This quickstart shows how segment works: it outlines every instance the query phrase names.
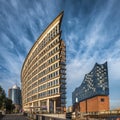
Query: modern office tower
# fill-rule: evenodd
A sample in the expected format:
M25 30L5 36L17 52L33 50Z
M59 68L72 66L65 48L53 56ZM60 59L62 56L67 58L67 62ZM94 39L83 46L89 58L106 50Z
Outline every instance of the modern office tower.
M40 36L32 47L27 56L24 62L21 72L22 93L22 103L24 111L31 112L38 112L57 113L62 113L65 111L66 107L66 47L64 42L61 38L61 29L60 31L61 21L63 16L63 12L61 13L60 13L44 31Z
M8 90L8 98L11 99L16 108L16 110L20 110L21 109L22 101L21 103L22 99L21 96L21 92L20 88L16 85L13 86L13 87Z
M101 65L96 63L94 67L90 73L86 74L83 81L81 85L73 91L72 96L72 102L74 107L74 111L76 109L80 111L81 112L85 113L90 112L97 112L102 111L109 110L109 92L108 75L107 62L103 63L105 64L101 64Z

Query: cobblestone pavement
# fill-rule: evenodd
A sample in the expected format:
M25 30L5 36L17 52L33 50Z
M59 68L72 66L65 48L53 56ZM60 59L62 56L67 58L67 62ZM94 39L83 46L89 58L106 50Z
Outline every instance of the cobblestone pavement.
M22 115L18 114L8 114L6 115L1 118L0 119L1 120L30 120L30 119Z

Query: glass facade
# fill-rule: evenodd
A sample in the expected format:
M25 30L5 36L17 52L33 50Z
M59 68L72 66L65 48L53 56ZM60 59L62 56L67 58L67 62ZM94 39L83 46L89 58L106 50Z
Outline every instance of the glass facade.
M22 104L21 99L22 101L21 96L21 91L19 87L15 85L14 87L13 85L13 87L9 89L8 93L8 97L12 100L13 104L21 105Z
M105 64L101 64L101 65L96 63L94 67L90 73L86 74L83 81L81 85L73 91L72 96L72 102L73 104L76 103L76 99L78 99L78 102L80 102L86 99L91 98L95 96L102 95L107 95L105 96L109 95L109 91L108 78L108 73L107 62L103 63Z

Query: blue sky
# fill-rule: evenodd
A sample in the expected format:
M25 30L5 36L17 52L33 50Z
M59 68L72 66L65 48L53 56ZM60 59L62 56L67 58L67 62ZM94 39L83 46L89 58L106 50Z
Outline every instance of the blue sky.
M96 62L101 64L108 60L108 65L110 93L110 100L111 108L120 107L120 96L119 92L120 86L120 34L120 0L52 0L52 2L49 0L0 0L0 84L7 92L8 88L13 86L16 82L20 86L20 74L23 63L27 54L34 43L40 35L49 24L60 12L64 10L64 15L61 28L63 32L62 33L62 39L66 41L67 61L67 106L71 105L72 101L71 96L72 91L81 84L86 73L90 72Z

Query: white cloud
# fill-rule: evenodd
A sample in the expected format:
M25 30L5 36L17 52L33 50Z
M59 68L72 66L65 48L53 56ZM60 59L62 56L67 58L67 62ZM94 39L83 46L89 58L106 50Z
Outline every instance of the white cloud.
M120 72L119 74L120 66L120 58L118 59L113 59L115 58L111 59L108 61L109 64L108 68L109 66L109 76L112 81L113 81L113 80L117 82L119 79L120 81Z
M2 42L2 45L6 46L7 49L13 49L14 48L14 44L5 33L1 33L1 38L4 40L0 42Z
M110 101L111 106L110 109L114 109L119 108L120 110L120 99L114 100L115 99L111 100Z
M19 40L19 44L25 48L27 55L29 51L34 43L29 40L25 37L22 36L20 39L22 40Z

